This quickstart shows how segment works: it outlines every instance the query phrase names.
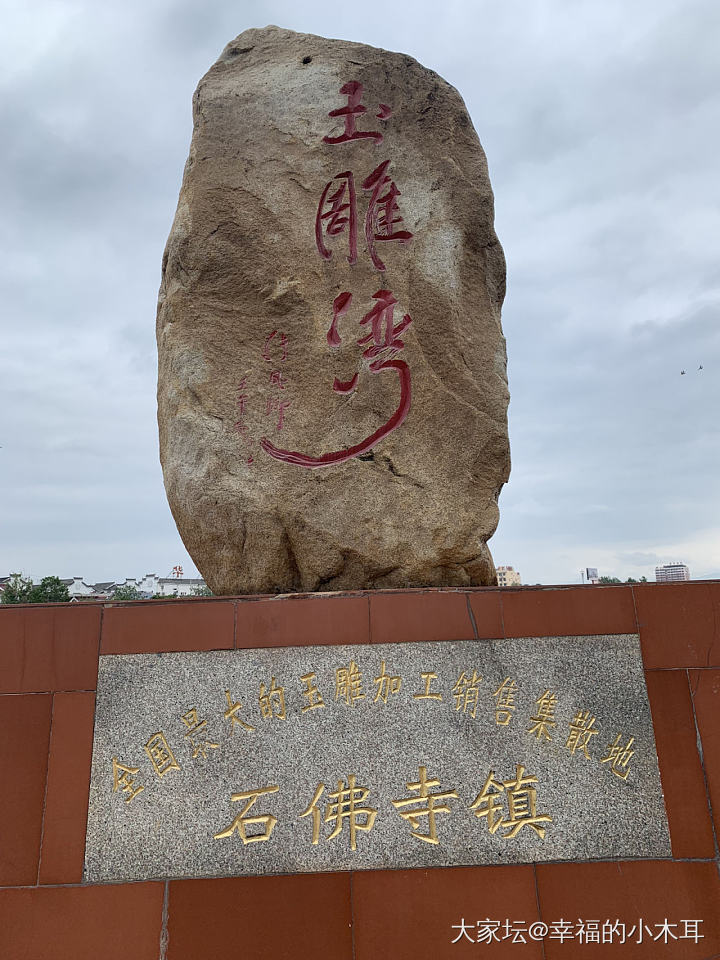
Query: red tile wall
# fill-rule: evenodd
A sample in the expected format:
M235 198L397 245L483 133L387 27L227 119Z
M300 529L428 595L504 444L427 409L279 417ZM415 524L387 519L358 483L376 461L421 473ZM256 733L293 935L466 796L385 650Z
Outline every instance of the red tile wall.
M5 960L29 958L201 960L223 956L290 958L313 955L338 960L469 957L581 958L587 956L720 959L720 581L634 586L387 591L344 595L243 598L95 605L50 605L0 608L0 956ZM639 632L672 842L672 860L583 862L530 865L96 885L82 884L98 654L322 644L399 642ZM682 921L701 920L702 940L683 935ZM625 943L618 931L602 933L602 920L625 922ZM576 932L571 941L562 932L564 923Z

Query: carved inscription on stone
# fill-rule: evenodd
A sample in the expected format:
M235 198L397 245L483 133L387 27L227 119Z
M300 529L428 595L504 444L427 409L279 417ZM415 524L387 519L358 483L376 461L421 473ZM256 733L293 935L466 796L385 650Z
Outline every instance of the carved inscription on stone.
M669 855L669 840L637 636L595 637L311 647L101 657L86 855L86 879L96 881L156 877L239 875L371 868Z

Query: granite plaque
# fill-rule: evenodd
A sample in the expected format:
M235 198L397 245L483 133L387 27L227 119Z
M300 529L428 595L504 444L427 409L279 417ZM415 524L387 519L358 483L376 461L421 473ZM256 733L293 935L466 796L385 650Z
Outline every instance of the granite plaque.
M197 877L606 858L654 858L670 856L670 843L637 635L283 648L100 657L84 879L93 882L154 878Z

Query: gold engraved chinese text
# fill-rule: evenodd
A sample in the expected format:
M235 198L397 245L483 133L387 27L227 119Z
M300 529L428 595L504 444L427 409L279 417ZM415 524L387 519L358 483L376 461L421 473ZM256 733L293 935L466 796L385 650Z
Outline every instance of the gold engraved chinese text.
M235 818L228 828L214 835L214 839L229 838L236 829L244 845L255 842L269 840L273 829L277 822L277 818L272 815L261 815L250 817L246 816L260 795L274 793L279 790L278 784L265 787L233 794L230 799L235 802L247 801L241 811ZM252 825L260 825L263 829L262 833L247 835L247 827Z
M400 676L391 676L386 673L386 667L384 659L381 664L381 671L379 676L373 679L377 689L373 702L377 703L380 699L387 704L388 696L400 692L402 680Z
M586 758L590 759L587 747L591 737L597 735L598 731L593 728L595 721L595 717L591 715L589 711L578 711L570 722L570 733L566 745L573 756L577 750L581 750Z
M284 689L285 688L276 686L276 678L272 676L270 688L268 691L264 682L260 682L259 701L262 719L271 719L274 715L279 719L286 719Z
M556 695L547 690L535 701L538 706L537 716L531 718L532 723L527 732L534 733L537 739L541 739L544 736L547 741L551 739L548 729L551 725L553 727L557 724L554 718L556 705L558 699Z
M489 831L493 835L503 822L504 809L501 795L505 792L503 783L495 779L495 771L491 770L482 789L470 807L478 818L486 817Z
M126 803L130 803L134 797L144 790L144 786L140 785L133 789L135 784L134 777L139 772L139 768L131 768L120 763L115 756L112 760L113 780L113 792L117 792L120 788L123 793L127 794L124 799Z
M411 835L428 843L437 845L439 842L435 818L438 813L451 813L450 808L447 803L437 802L452 798L459 799L455 790L433 793L429 793L429 788L440 786L440 781L436 779L427 780L427 770L426 766L419 766L419 781L406 783L407 789L412 792L417 791L418 797L393 800L393 804L401 816L409 822L412 828ZM429 833L420 833L420 817L428 817L426 827ZM415 809L405 810L399 809L413 805Z
M430 688L433 680L436 680L438 676L435 672L420 672L424 682L424 691L421 693L417 693L413 694L414 699L424 699L437 700L441 701L442 697L441 693L435 692L431 693Z
M328 795L329 801L326 806L324 822L335 824L331 833L327 837L328 841L339 835L346 820L348 824L351 850L356 850L356 830L371 831L377 815L377 810L368 806L360 806L367 798L370 789L356 786L356 776L351 774L348 778L348 784L346 788L342 779L338 781L337 791ZM315 846L319 842L322 817L318 803L325 788L325 784L319 784L311 802L300 817L312 816L313 827L312 842ZM360 817L366 817L362 823Z
M535 787L530 785L539 782L536 777L524 776L525 769L523 765L516 763L516 778L506 781L497 781L492 769L483 787L470 807L478 818L487 817L489 832L494 834L500 826L510 828L502 834L504 838L514 838L524 826L528 826L535 830L541 839L545 837L546 828L540 824L552 822L552 818L546 814L537 814L537 792ZM501 797L505 793L508 805L508 819L504 818Z
M516 681L507 676L494 692L493 696L496 702L495 711L495 715L496 725L508 725L516 708L515 707L514 700L517 687Z
M315 684L315 680L316 676L314 672L310 672L299 678L306 687L302 692L303 697L307 699L307 703L302 708L302 713L316 709L325 707L324 701L317 686Z
M192 708L181 718L187 729L185 737L190 739L190 742L193 749L192 756L194 760L200 755L207 760L208 753L208 749L218 749L219 745L208 740L204 732L207 722L206 720L199 721L197 709Z
M318 845L320 837L320 830L322 815L320 810L317 805L320 798L325 788L325 784L319 784L311 801L307 808L300 816L302 818L308 816L312 816L313 820L312 845Z
M630 749L634 742L634 737L630 737L624 747L622 745L621 734L618 733L613 743L608 746L608 755L600 761L603 763L609 762L613 773L623 780L627 780L629 772L629 762L635 751Z
M459 676L453 689L453 694L456 706L456 712L461 710L464 714L469 713L472 718L476 717L479 693L479 684L482 680L482 676L478 675L474 669L472 675L468 676L464 671Z
M144 747L145 751L149 758L153 767L154 772L161 778L168 772L173 769L180 770L180 766L177 762L171 750L163 733L158 731L147 742Z
M336 687L335 700L344 699L349 706L354 706L355 701L362 699L366 696L362 690L362 679L360 671L356 663L352 660L348 668L343 667L336 670Z
M242 706L242 702L234 702L229 689L225 691L228 708L224 713L224 718L231 722L230 734L234 733L234 728L236 724L247 730L252 732L256 729L245 722L237 715Z

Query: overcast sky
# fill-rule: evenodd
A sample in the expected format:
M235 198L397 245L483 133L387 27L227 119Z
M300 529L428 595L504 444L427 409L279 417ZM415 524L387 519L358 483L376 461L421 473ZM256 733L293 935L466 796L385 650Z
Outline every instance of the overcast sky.
M578 583L582 566L598 566L601 574L654 578L654 564L682 559L694 578L720 577L720 5L716 0L528 0L512 2L366 0L355 5L299 0L113 0L86 2L0 0L0 577L18 569L34 577L83 575L89 582L168 572L178 562L195 574L167 506L157 452L155 312L162 253L173 217L191 133L191 92L227 43L246 28L277 25L407 52L459 88L487 154L496 203L496 228L508 262L508 294L502 314L509 356L511 477L500 498L501 524L489 547L497 564L514 564L526 583Z

